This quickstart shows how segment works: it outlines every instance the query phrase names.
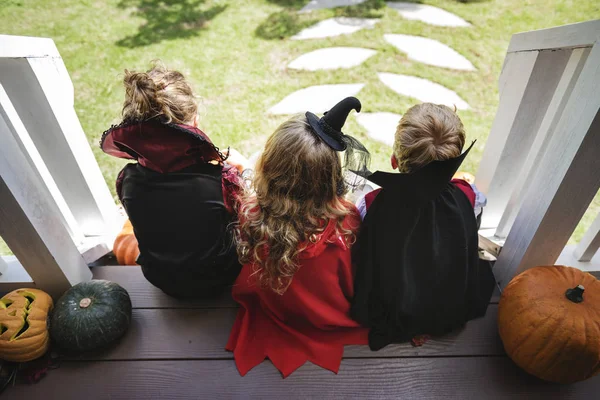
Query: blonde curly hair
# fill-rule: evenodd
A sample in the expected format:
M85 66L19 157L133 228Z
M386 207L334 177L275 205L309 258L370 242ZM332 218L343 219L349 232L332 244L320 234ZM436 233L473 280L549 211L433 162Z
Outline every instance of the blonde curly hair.
M456 112L447 106L428 103L424 103L412 107L404 114L400 121L396 131L393 150L400 172L408 173L418 169L435 160L444 160L456 157L461 154L466 139L464 127Z
M297 259L308 243L316 241L316 235L323 231L331 219L337 220L337 231L349 242L354 241L353 232L341 227L346 215L352 212L353 205L345 201L339 189L344 187L340 156L313 133L304 115L298 115L280 125L268 140L264 150L257 163L254 181L255 194L246 193L242 201L237 246L241 264L252 263L259 283L282 295L286 291L299 267Z

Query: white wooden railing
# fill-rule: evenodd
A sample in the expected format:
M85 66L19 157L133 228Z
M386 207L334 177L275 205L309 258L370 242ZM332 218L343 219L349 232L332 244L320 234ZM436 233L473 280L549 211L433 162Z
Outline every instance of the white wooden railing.
M513 35L499 81L500 103L477 176L478 188L489 196L480 235L492 241L501 250L493 270L501 288L517 273L534 266L564 262L592 271L600 271L600 262L596 265L593 258L600 244L600 216L593 224L576 249L564 248L568 240L600 186L600 20ZM16 286L37 286L53 294L59 294L71 285L92 278L87 263L110 251L112 240L122 222L73 108L73 85L52 39L0 36L0 234L17 257L0 260L0 292Z
M600 271L600 260L596 264L593 258L600 244L600 215L575 249L565 246L600 187L600 20L596 20L553 28L516 34L512 37L499 81L500 102L496 117L490 133L476 179L478 186L488 197L488 205L485 210L480 233L502 247L493 271L500 286L504 287L514 275L537 265L548 265L557 262L570 264L591 271Z
M63 62L52 39L0 35L0 234L16 257L3 259L4 272L0 277L0 291L5 291L15 286L37 286L53 294L59 294L72 285L92 278L87 263L111 251L113 237L119 227L120 217L74 109L74 95L73 86Z

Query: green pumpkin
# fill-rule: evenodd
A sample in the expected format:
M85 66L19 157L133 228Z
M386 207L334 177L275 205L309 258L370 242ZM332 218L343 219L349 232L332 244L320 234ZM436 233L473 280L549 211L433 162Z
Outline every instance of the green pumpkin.
M50 335L57 345L65 350L76 351L86 351L106 346L112 343L122 336L128 329L131 319L132 306L130 298L126 290L116 283L104 280L94 280L78 284L69 289L57 302L52 316L50 328Z

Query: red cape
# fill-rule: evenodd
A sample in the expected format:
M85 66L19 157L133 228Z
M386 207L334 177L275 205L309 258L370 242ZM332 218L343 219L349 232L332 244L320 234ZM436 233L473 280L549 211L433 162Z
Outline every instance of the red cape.
M226 348L233 352L237 367L242 376L268 357L285 378L307 361L337 373L343 355L344 345L368 343L368 331L349 317L350 301L353 296L353 275L350 250L343 238L336 234L336 221L331 220L315 244L310 244L300 255L300 267L284 295L279 295L268 288L259 288L251 264L244 265L232 291L233 298L241 305ZM360 224L360 218L356 210L343 221L345 227L355 232Z

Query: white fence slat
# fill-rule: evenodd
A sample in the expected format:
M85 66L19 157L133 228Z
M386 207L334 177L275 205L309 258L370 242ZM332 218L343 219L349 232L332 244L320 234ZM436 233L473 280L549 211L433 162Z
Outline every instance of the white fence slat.
M38 173L40 178L45 182L51 194L62 214L63 224L68 230L71 236L76 243L83 242L84 236L55 182L42 159L36 147L15 110L2 84L0 84L0 103L2 106L5 119L10 120L17 135L16 139L28 160L34 168L33 169Z
M540 164L552 135L584 65L590 51L588 47L573 50L545 114L528 156L525 161L520 173L514 175L514 186L510 194L510 198L504 210L494 236L501 238L506 238L512 226L523 201L523 195L526 185L531 181L536 167Z
M499 164L500 156L500 150L504 147L527 85L537 57L537 52L507 54L499 80L499 93L500 99L498 108L476 176L477 187L486 194Z
M592 49L558 123L554 135L549 143L542 162L536 167L536 172L526 191L522 206L494 268L496 278L501 287L505 287L513 276L536 265L547 265L555 262L600 186L600 158L597 154L600 144L600 45L596 44Z
M73 108L72 87L61 58L8 59L0 59L0 79L24 125L32 139L77 222L85 235L102 235L118 229L116 206L107 187Z
M576 259L581 262L586 262L591 261L594 256L600 247L600 214L598 214L594 221L584 235L580 242L575 249L573 253Z
M57 297L74 284L91 279L92 275L63 223L61 214L48 189L26 157L22 154L20 146L16 139L17 134L4 109L0 105L0 234L34 281L36 286Z
M562 48L591 47L596 41L600 40L600 20L594 20L590 21L577 23L551 28L519 33L512 36L508 49L508 53L536 50L549 50Z
M500 81L508 87L501 93L499 109L486 146L477 176L478 187L487 195L488 203L482 222L482 228L495 228L500 220L513 189L516 176L520 173L552 96L570 56L571 50L560 50L552 52L519 53L507 56L515 60L512 66L515 70L513 76L503 76Z

